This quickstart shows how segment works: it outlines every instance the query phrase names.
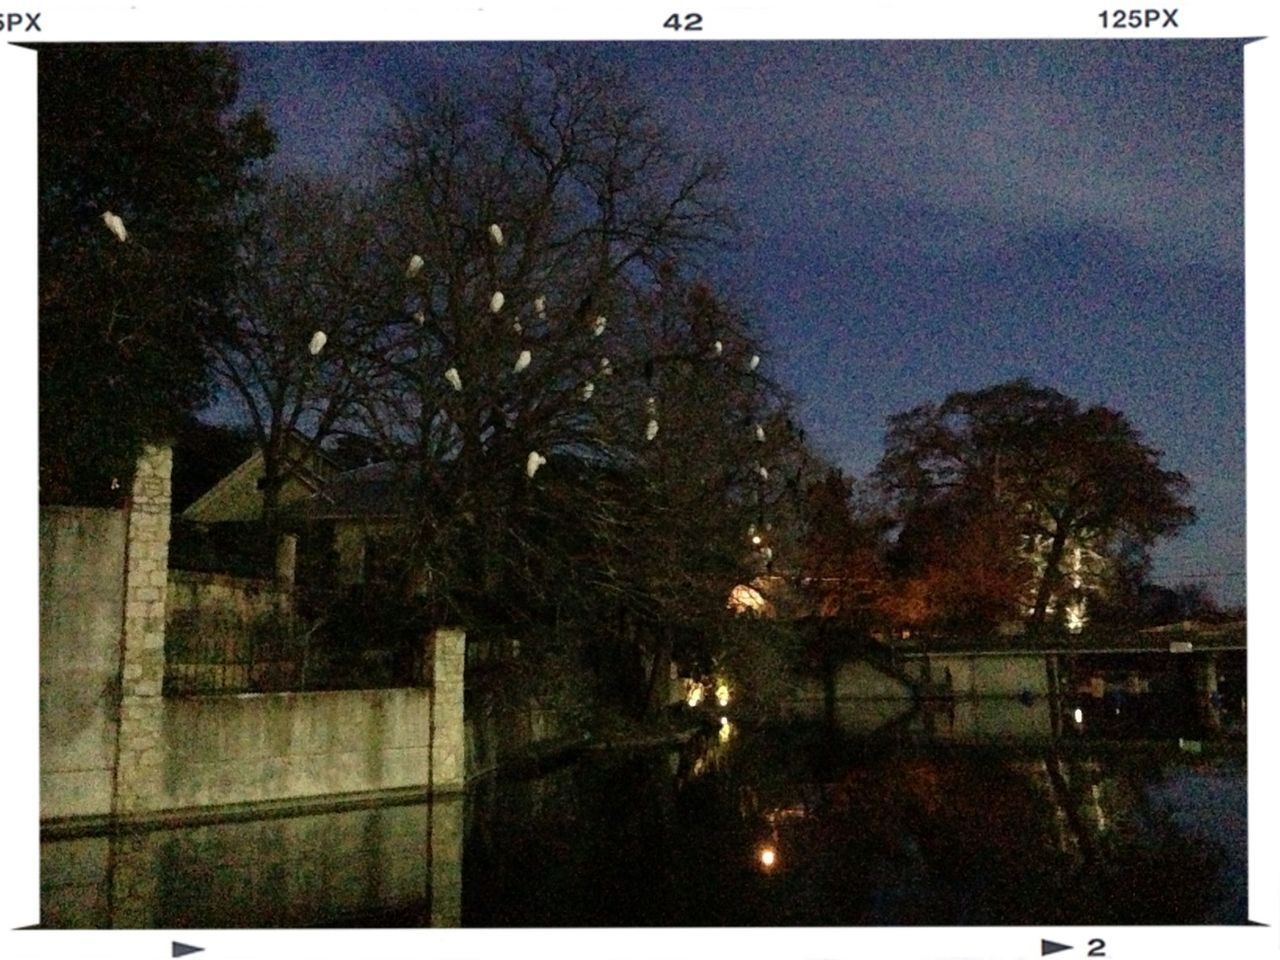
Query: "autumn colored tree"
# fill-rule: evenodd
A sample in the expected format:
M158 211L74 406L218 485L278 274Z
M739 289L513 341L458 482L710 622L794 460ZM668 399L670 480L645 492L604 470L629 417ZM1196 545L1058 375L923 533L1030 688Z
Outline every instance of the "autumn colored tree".
M1086 588L1090 564L1124 544L1144 548L1192 523L1196 513L1186 501L1190 486L1182 474L1161 468L1160 452L1148 446L1123 414L1102 406L1086 407L1054 390L1018 380L977 391L953 393L940 404L927 404L890 418L885 453L877 469L878 480L896 508L905 530L921 524L939 530L953 545L993 543L996 557L1006 552L997 545L1016 537L1030 569L1022 591L1032 629L1042 629L1052 608L1061 617L1073 593ZM997 586L1018 568L1012 561L1007 564L978 563ZM953 564L959 575L965 575L960 552ZM996 538L976 536L986 523Z

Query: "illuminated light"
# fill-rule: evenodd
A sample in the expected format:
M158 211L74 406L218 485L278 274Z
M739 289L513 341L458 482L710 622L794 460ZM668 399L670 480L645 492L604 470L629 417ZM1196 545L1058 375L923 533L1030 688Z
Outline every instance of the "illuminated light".
M1086 623L1085 608L1085 604L1083 600L1080 602L1068 605L1065 610L1066 621L1066 625L1069 631L1073 633L1077 633L1081 632Z
M127 231L121 217L109 211L103 213L102 220L109 230L116 236L119 241L124 242L127 240Z
M730 691L726 683L720 681L715 690L716 698L719 706L723 707L728 705L730 698Z
M720 724L722 728L730 725L730 721L727 717L722 715L720 718Z
M686 702L689 707L697 707L701 702L705 694L703 684L695 681L690 683L688 691L686 695Z
M327 341L327 335L322 331L316 330L309 343L309 353L314 356L319 354L323 349Z
M732 589L727 604L728 608L738 613L748 612L761 613L766 609L767 603L764 597L756 590L744 584L739 584Z
M1074 711L1074 719L1077 724L1083 724L1083 712L1081 708L1076 708Z
M770 868L776 863L777 857L776 851L771 847L764 847L759 854L759 862L766 868Z
M758 535L752 535L751 540L752 544L759 546L762 542L762 538Z
M721 725L718 734L718 738L721 743L729 742L733 734L733 726L729 721L727 717L721 717Z

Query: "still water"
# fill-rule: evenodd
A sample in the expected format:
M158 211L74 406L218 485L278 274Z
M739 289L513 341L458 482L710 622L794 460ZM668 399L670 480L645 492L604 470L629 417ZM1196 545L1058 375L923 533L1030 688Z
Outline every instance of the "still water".
M42 845L42 923L52 927L470 926L1050 924L1245 923L1245 774L1242 745L1188 755L1174 742L982 737L1023 713L1004 703L987 705L990 715L881 717L865 705L847 706L838 720L799 717L767 727L732 721L675 749L588 751L573 762L532 776L488 778L463 797L413 804L50 841Z

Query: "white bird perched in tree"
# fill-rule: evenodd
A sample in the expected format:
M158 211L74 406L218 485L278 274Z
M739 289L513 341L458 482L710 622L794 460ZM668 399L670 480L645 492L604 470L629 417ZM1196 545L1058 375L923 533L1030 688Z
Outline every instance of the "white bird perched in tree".
M499 225L495 223L490 225L488 232L491 240L495 246L502 247L504 243L504 238L503 233Z
M656 397L651 396L646 399L646 409L648 413L653 414L656 412Z
M541 318L545 316L546 302L546 297L540 295L534 299L534 308L537 315Z
M718 357L722 355L723 351L723 345L720 340L716 340L713 344L713 351L714 355Z
M514 373L519 373L526 369L531 364L531 351L526 349L521 351L514 365L513 370Z
M647 424L645 434L646 441L652 441L657 435L659 431L659 425L657 419L650 419Z
M452 367L445 371L444 376L446 380L453 388L457 392L461 392L463 388L460 374L456 368Z
M602 376L612 376L612 370L610 361L608 357L601 357L599 364Z
M756 370L760 362L760 357L753 354L748 363L748 369L752 371Z
M757 424L754 431L755 439L761 443L765 442L765 433L761 425Z
M128 234L121 217L109 211L103 213L102 217L103 221L109 230L122 242L126 242Z
M525 470L528 478L532 479L540 467L546 464L546 458L536 451L531 451L527 457Z
M761 550L761 554L765 560L767 562L771 561L773 556L773 552L771 548L765 545Z
M769 473L766 467L762 465L757 467L757 471L762 480L767 481L769 477Z
M426 265L424 260L419 254L413 254L407 264L406 273L406 278L414 278L422 269Z
M593 335L597 337L602 336L607 324L607 318L603 316L598 316L595 320L593 326Z
M523 332L523 328L522 324L518 318L512 323L512 329L515 333L520 334Z
M319 354L323 349L327 341L327 335L322 331L318 330L314 332L309 344L309 353L314 356Z
M414 313L414 318L418 325L421 326L425 324L426 316L424 311L419 310Z
M500 312L505 302L505 297L501 291L495 291L492 296L490 302L490 309L492 313L496 314Z
M579 393L582 400L588 400L592 397L595 388L592 382L588 381L581 386Z

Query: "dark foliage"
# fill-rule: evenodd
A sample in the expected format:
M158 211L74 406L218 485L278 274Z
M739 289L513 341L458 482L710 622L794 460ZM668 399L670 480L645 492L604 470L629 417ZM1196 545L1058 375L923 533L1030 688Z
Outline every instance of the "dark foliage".
M97 44L42 46L39 53L40 481L43 502L111 503L127 491L133 463L142 442L171 436L182 415L203 401L206 381L206 346L219 321L235 239L227 219L253 159L269 154L273 141L259 112L227 116L237 92L236 64L219 48L182 45ZM129 237L122 243L103 223L106 212L121 217Z

